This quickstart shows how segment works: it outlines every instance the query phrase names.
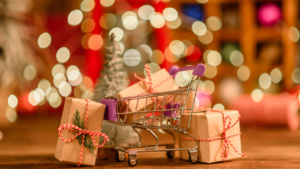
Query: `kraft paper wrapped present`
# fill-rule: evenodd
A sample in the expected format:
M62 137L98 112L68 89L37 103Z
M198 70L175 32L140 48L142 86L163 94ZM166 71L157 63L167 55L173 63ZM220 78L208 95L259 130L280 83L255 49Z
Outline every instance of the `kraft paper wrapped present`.
M80 128L84 128L83 126L85 122L88 104L89 104L88 111L88 117L86 125L86 130L95 132L95 136L91 136L85 133L84 145L82 155L82 159L81 164L88 166L95 166L97 151L98 147L93 144L91 137L94 137L96 143L99 143L100 136L107 137L101 133L100 134L102 125L105 108L105 105L92 101L88 101L83 99L79 99L67 97L65 101L63 112L61 120L61 124L58 130L61 131L62 138L58 137L57 145L56 147L55 156L59 161L69 163L75 164L79 164L80 160L81 150L81 144L80 139L82 141L83 134L80 135L74 138L72 141L68 142L66 140L72 139L78 132L71 131L67 129L63 126L72 125L76 125L72 127L74 129L76 126Z
M226 155L224 148L224 144L225 140L223 136L224 130L222 113L218 112L214 112L217 110L208 110L210 111L195 112L194 111L192 115L190 127L187 131L189 133L197 139L202 139L197 143L199 144L198 151L198 161L206 163L212 163L226 160L225 159ZM234 146L236 150L229 144L228 155L227 160L244 156L241 152L241 141L240 137L239 116L239 112L235 110L225 110L221 112L224 112L225 118L228 116L230 117L226 119L225 126L228 127L230 119L231 117L231 123L229 128L226 132L226 134L229 138L228 139L233 146ZM190 137L184 134L181 134L181 148L193 148L196 144L194 140ZM181 127L187 127L190 115L190 113L185 113L181 118ZM189 160L189 155L187 151L181 151L182 159L185 160ZM210 140L203 141L206 139L212 139Z
M156 74L151 75L152 83L152 87L155 91L156 92L163 92L175 90L180 88L176 85L176 84L173 78L165 69L162 69L155 73ZM148 98L146 103L146 98L142 99L139 99L138 103L137 100L132 100L129 102L123 101L125 102L118 103L119 112L126 112L128 106L128 112L144 111L146 106L146 110L153 110L155 102L152 98ZM149 86L143 81L139 81L141 82L136 83L129 87L119 92L117 97L121 98L126 97L147 94L152 93L149 90ZM144 112L139 114L129 114L124 116L123 117L126 123L132 123L133 121L138 119L144 116ZM160 97L161 100L157 103L161 105L162 105L163 101L163 97ZM167 103L171 101L171 99L165 99L164 103L166 104ZM149 83L149 77L144 80ZM172 95L169 95L165 97L168 98Z

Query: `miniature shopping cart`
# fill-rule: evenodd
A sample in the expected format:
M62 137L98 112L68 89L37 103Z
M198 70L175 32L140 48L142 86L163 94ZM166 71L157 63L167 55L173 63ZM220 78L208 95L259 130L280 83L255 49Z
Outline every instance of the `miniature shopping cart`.
M198 160L198 141L190 134L185 130L188 130L190 125L199 82L205 71L205 67L202 63L197 65L183 68L173 67L170 73L174 78L178 71L182 71L193 70L192 74L192 78L189 83L187 88L180 89L172 91L153 93L135 96L119 98L111 98L102 99L101 102L107 106L106 114L116 114L115 120L109 122L120 125L132 126L135 131L138 128L149 131L156 140L156 145L148 146L141 146L141 137L138 145L127 147L116 147L117 153L116 160L120 162L125 161L125 153L128 153L128 162L129 166L134 166L138 163L137 154L145 152L166 151L169 158L174 158L174 151L188 151L191 163L196 163ZM174 148L175 138L171 131L183 133L195 139L196 146L192 148ZM161 129L169 133L173 136L174 143L166 145L159 145L159 139L151 129ZM146 104L142 110L129 111L128 108L119 108L125 103L129 104L134 101L137 106L139 102ZM181 124L181 116L184 114L190 113L188 124ZM147 101L149 101L152 100L155 104L151 107L147 106ZM130 115L133 120L128 124L126 120ZM166 146L166 149L159 149L158 146ZM189 108L187 105L188 100L191 102Z

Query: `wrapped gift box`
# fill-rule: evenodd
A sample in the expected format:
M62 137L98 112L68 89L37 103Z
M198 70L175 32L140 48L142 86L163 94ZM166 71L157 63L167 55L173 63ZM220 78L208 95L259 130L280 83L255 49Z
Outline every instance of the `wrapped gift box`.
M151 75L152 79L152 85L153 89L157 92L163 92L175 90L179 88L176 84L173 78L165 69L162 69L155 73L156 74ZM146 98L143 99L135 100L131 100L130 102L126 102L126 101L118 103L119 112L126 112L126 111L128 107L128 112L144 111L146 107L146 110L153 110L155 101L154 102L153 98L148 98L146 103ZM149 86L145 82L141 81L137 83L136 83L129 87L119 92L117 97L121 98L146 94L149 94ZM129 114L121 117L124 119L126 123L132 123L133 121L138 119L144 116L144 112L139 114ZM161 105L163 104L163 97L157 97L161 99L158 103ZM171 101L171 99L165 99L164 103L166 104L167 103ZM145 81L149 82L149 78L146 78ZM165 97L168 98L172 95L169 95Z
M223 121L222 113L218 112L210 111L204 112L194 112L192 115L190 127L187 131L189 133L197 139L212 139L222 137L224 132ZM221 156L225 140L224 138L211 141L198 141L198 162L211 163L223 161L223 159ZM235 123L239 118L239 112L235 110L224 110L223 112L226 118L228 115L231 119L231 125L236 124L234 126L226 131L226 135L229 136L229 141L233 144L237 151L241 153L241 146L240 131L239 122ZM181 148L192 148L196 146L194 140L188 140L192 138L182 133L181 138ZM229 145L228 155L227 160L242 156L239 153L235 152L233 148ZM190 117L190 113L185 113L181 118L181 127L186 128ZM189 160L189 155L187 151L182 151L182 160ZM230 119L228 118L225 123L227 128ZM222 155L225 157L225 154Z
M58 139L55 153L55 157L60 161L75 164L79 164L80 157L81 145L77 139L79 136L72 141L68 142L63 141L59 136ZM63 112L61 120L61 125L68 124L74 124L73 121L76 115L74 117L74 114L79 112L81 122L84 122L86 116L87 108L87 104L86 100L67 97L65 101ZM101 129L104 115L105 107L103 104L91 101L89 101L89 113L87 123L87 130L97 132L101 132ZM92 154L91 150L84 146L82 160L81 164L88 166L95 166L96 158L98 147L94 146ZM74 136L73 132L66 130L62 130L61 134L64 139L70 139ZM100 138L99 136L93 136L97 144ZM88 138L85 140L92 141ZM89 137L91 136L85 135L85 137Z

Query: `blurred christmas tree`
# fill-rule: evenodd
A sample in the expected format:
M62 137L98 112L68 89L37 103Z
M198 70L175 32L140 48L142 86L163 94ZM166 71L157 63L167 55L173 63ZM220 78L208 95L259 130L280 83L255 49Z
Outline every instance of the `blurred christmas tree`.
M120 54L120 47L116 41L114 40L116 36L113 32L110 36L108 45L105 57L105 62L103 66L104 67L102 71L101 72L101 76L98 78L96 86L94 90L94 100L98 102L106 96L114 96L120 91L124 89L128 86L129 82L128 75L127 77L127 73L125 70L123 60Z
M116 36L113 32L110 36L105 57L105 62L103 66L103 70L101 72L101 76L98 78L96 86L94 90L94 96L93 100L100 102L100 100L105 98L105 96L116 96L118 92L128 87L129 81L127 74L124 67L124 63L120 53L120 47L117 41L115 41ZM133 144L138 142L138 137L132 127L120 126L105 121L103 122L102 131L103 133L107 134L110 139L104 147L113 147L122 145L123 146L128 146L129 144ZM101 143L104 140L100 140Z

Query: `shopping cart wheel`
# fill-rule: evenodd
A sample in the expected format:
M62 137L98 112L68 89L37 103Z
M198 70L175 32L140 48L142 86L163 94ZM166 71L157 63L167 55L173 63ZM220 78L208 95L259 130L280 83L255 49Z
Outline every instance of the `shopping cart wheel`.
M167 151L167 153L166 153L168 158L171 159L173 159L175 155L175 152L173 151Z
M189 150L189 160L190 160L192 164L196 164L198 160L198 151L196 150Z
M175 155L175 152L173 151L167 151L166 154L169 159L173 159ZM167 145L166 148L169 149L174 149L175 147L172 143L171 145Z
M125 159L125 152L121 151L117 151L116 154L116 158L115 158L117 162L123 162Z
M137 154L129 154L128 159L128 165L132 167L136 166L138 162L137 158Z

